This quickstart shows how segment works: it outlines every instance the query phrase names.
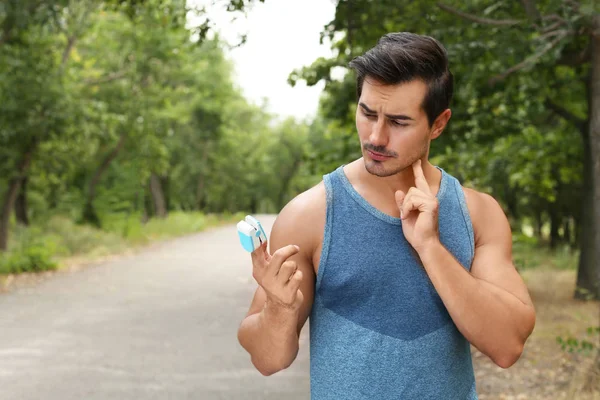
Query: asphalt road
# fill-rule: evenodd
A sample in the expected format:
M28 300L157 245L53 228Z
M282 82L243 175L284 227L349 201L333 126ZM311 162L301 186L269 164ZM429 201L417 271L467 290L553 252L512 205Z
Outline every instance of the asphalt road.
M154 246L135 255L108 263L87 267L77 272L59 273L37 285L18 289L0 295L0 400L191 399L297 400L309 398L309 374L308 325L303 330L298 358L290 368L270 377L264 377L253 367L247 354L237 342L237 329L247 310L256 286L251 276L250 256L240 247L234 224ZM266 230L270 231L275 216L258 216Z

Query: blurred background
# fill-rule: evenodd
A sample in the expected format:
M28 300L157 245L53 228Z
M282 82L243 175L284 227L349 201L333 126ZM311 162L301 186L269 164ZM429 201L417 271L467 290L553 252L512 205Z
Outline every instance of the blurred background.
M22 274L50 270L119 253L156 241L199 232L209 227L233 223L246 214L275 214L293 197L319 182L324 174L361 156L354 124L356 103L354 74L346 68L349 60L372 47L380 36L390 31L410 31L433 36L446 46L455 82L452 120L443 135L432 143L431 160L468 186L492 195L501 203L512 225L514 262L530 288L538 313L537 327L521 362L511 370L501 371L474 353L481 393L488 398L593 398L600 385L600 100L600 3L596 0L420 0L416 1L390 0L2 0L0 10L0 287Z

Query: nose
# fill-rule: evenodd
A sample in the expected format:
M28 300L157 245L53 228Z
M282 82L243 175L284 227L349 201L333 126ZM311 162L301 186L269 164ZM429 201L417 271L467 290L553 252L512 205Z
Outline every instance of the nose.
M386 129L384 123L383 118L378 118L376 123L372 125L371 134L369 138L370 143L374 146L380 146L385 147L388 143L389 137Z

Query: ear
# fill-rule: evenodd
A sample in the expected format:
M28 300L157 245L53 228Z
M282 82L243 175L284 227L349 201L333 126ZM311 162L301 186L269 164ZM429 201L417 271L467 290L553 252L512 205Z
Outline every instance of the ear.
M441 135L451 117L452 113L450 109L447 109L441 113L436 119L432 127L431 135L431 139L435 139Z

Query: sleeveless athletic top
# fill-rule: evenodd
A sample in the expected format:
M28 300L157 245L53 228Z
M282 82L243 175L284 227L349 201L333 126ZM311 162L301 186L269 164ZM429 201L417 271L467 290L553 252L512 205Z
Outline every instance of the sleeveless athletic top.
M342 166L323 177L327 195L326 221L321 257L316 281L314 302L309 322L310 340L311 400L399 399L474 400L477 396L469 343L456 327L412 248L403 235L401 221L376 209L357 192L346 177ZM443 173L438 193L440 241L468 271L474 255L474 235L462 188L458 180L436 166Z

